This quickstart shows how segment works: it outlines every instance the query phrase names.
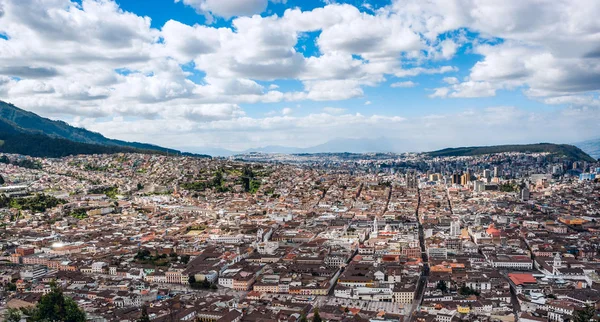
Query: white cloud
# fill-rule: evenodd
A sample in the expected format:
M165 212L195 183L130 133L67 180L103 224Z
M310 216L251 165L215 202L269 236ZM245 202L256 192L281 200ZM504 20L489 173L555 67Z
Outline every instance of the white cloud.
M268 0L175 0L175 2L181 2L196 9L199 13L218 16L228 19L237 16L250 16L255 14L259 14L267 8Z
M403 81L405 82L400 82L392 83L390 86L390 87L395 88L411 88L416 86L419 84L412 81Z
M430 94L429 97L431 98L435 98L437 97L442 98L447 97L448 94L450 90L446 87L440 87L442 88L438 88L434 89L434 93Z
M285 116L291 115L293 113L293 109L288 107L286 107L281 110L281 114Z
M330 114L336 115L344 113L347 110L343 108L329 107L324 107L323 110L323 112Z
M443 83L444 82L448 84L453 84L451 85L455 84L459 83L459 82L458 78L454 77L444 77L443 79Z
M238 150L268 145L301 146L306 147L322 143L324 137L336 137L349 138L356 137L356 133L368 133L368 137L386 137L392 139L407 151L423 151L458 145L480 145L518 143L551 142L565 143L576 142L597 134L597 125L600 120L600 108L590 108L582 110L574 109L562 111L531 112L511 106L498 106L495 107L471 109L434 115L409 117L353 114L346 114L329 109L323 113L300 116L273 115L262 118L243 116L227 119L199 122L177 118L173 121L167 122L161 119L129 120L122 118L101 121L88 119L78 123L92 130L101 130L113 137L129 140L137 140L151 138L152 143L176 147L189 147L189 142L210 142L217 146Z
M522 91L531 98L549 104L571 105L570 114L597 107L600 87L600 27L596 18L600 13L600 1L541 0L537 2L510 0L499 2L468 0L394 0L392 5L364 13L349 4L334 4L308 11L290 9L280 16L260 16L267 6L267 0L183 0L204 14L228 18L239 16L231 21L232 28L184 24L173 19L153 29L150 18L124 11L112 0L83 0L80 4L66 0L0 0L3 15L0 21L0 45L0 96L22 107L43 114L67 119L73 115L85 121L100 117L132 117L157 127L174 127L195 134L205 131L229 131L226 126L234 124L259 131L282 125L308 126L306 122L321 124L320 117L327 121L334 119L345 132L349 124L379 124L393 119L373 116L349 115L333 111L303 117L277 110L271 117L260 119L248 118L239 105L259 103L341 100L365 96L365 88L379 86L391 77L404 78L427 74L439 81L441 75L456 72L458 68L442 61L454 57L465 42L482 59L469 68L466 77L443 77L444 85L433 90L430 97L483 97L495 95L498 90ZM315 31L321 32L315 42L317 53L309 58L297 50L298 38ZM279 80L286 80L303 85L302 89L289 91ZM130 135L127 128L117 129L123 137L134 136L139 127L132 126ZM400 81L391 86L417 85L409 81ZM437 125L430 119L421 126ZM117 119L113 123L128 122Z

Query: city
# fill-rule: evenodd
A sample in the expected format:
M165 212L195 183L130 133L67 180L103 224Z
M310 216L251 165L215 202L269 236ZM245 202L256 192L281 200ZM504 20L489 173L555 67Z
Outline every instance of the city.
M0 261L1 307L30 308L56 284L86 312L88 321L136 321L144 310L151 321L287 321L313 318L316 313L325 321L453 321L457 319L473 321L565 321L597 304L600 299L599 269L600 193L600 164L572 161L545 153L504 153L471 157L431 157L425 154L363 155L361 160L332 156L339 162L334 169L324 156L321 163L298 156L294 162L247 162L244 158L257 159L256 154L214 159L140 154L88 155L52 159L5 155L0 167L4 180ZM428 171L397 165L418 163ZM28 160L29 167L15 166L18 160ZM275 155L261 155L261 159L281 159Z
M0 0L0 322L600 322L600 0Z

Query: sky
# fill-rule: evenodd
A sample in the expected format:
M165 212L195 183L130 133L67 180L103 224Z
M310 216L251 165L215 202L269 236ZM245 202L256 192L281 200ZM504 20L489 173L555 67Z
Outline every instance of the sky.
M272 145L310 147L338 138L367 139L382 138L399 142L397 150L422 151L457 146L545 142L572 143L600 136L600 0L503 0L169 0L0 0L0 98L24 109L100 133L111 138L151 143L197 153L220 147L236 151Z

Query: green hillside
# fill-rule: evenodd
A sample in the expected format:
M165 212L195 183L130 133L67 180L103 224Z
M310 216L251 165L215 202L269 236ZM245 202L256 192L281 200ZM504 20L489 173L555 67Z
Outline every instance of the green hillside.
M484 146L470 147L448 148L436 151L428 152L427 154L433 157L454 156L472 156L498 153L513 152L521 152L540 153L547 152L559 156L563 156L575 161L585 161L594 162L595 160L576 146L564 144L538 143L540 144L512 145Z
M177 150L165 148L150 144L109 139L100 134L81 128L74 127L62 121L56 121L41 117L34 113L23 110L9 103L0 101L0 140L4 142L0 147L0 152L19 154L42 157L59 157L80 154L98 154L128 152L165 154L179 154L200 157L211 157L206 155L199 155L184 153Z

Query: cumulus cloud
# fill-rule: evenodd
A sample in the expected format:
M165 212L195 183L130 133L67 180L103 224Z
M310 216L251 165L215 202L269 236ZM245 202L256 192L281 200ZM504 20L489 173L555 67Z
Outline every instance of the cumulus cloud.
M486 108L468 109L436 115L410 117L354 114L346 114L343 110L324 109L322 113L295 116L276 114L259 118L244 116L198 123L185 119L174 122L165 122L159 119L130 120L118 119L81 123L93 130L101 130L114 137L130 140L152 137L153 143L176 147L185 147L188 139L212 144L234 150L242 150L259 146L270 145L298 146L305 147L323 143L324 138L343 137L356 137L356 133L364 133L370 137L386 137L402 142L405 151L426 151L459 144L466 145L547 142L576 142L596 133L597 124L600 120L600 109L572 109L565 111L549 111L532 112L512 106L496 106Z
M255 14L259 14L265 10L269 0L175 0L175 2L182 2L186 5L190 6L197 10L199 13L218 16L228 19L237 16L250 16Z
M337 127L331 133L359 124L401 123L402 118L357 115L338 109L304 117L275 107L264 108L276 112L265 119L249 118L242 108L244 104L288 102L307 100L320 101L343 100L361 97L369 103L370 87L380 86L389 79L401 78L391 87L415 87L417 83L401 79L423 75L444 83L430 92L431 98L469 98L494 96L499 90L516 91L540 102L572 106L568 113L577 113L585 107L595 112L600 88L600 28L596 18L600 12L600 1L543 0L536 2L513 0L498 2L466 0L395 0L389 5L365 12L352 5L332 3L312 10L288 9L281 15L263 16L269 0L180 0L202 14L231 19L231 27L216 27L212 25L189 25L173 19L160 26L152 27L150 18L125 11L112 0L0 0L0 96L18 105L44 115L67 119L75 117L83 124L99 117L117 117L108 123L106 133L125 138L136 135L138 128L133 126L110 130L110 124L123 124L129 116L158 128L172 127L190 134L231 130L229 126L258 131L290 127L329 126L333 119ZM466 45L480 59L458 78L453 76L458 70L451 60ZM314 33L315 54L310 56L298 49L299 38ZM436 125L434 118L417 124L427 127ZM280 135L291 140L300 132ZM524 119L526 115L509 114ZM288 87L282 80L295 84ZM559 114L543 114L548 118Z

